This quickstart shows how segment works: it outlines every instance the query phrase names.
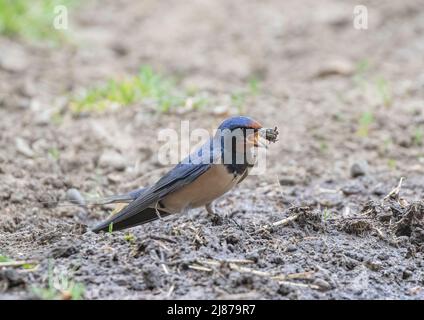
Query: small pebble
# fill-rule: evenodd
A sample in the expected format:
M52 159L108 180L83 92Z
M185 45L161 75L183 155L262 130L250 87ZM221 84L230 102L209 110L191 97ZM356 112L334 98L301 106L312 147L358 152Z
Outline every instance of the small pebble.
M366 175L368 165L366 161L360 161L353 164L350 169L350 173L352 178L356 178L357 177Z
M28 57L22 48L18 46L9 46L5 51L0 57L0 69L10 72L15 73L23 72L27 69L29 62Z
M23 193L17 192L15 192L11 194L10 199L11 202L17 204L21 203L24 201L25 195Z
M66 191L66 199L70 202L81 206L85 206L86 204L86 202L84 198L77 189L73 188L70 189Z
M291 244L287 246L286 251L289 252L293 252L297 251L297 247L295 245Z
M314 77L318 78L322 78L335 75L348 76L352 75L355 71L355 67L353 63L350 61L342 59L335 59L324 63L320 68L314 75Z
M125 158L120 154L114 151L106 151L100 156L99 161L99 166L105 168L109 167L114 169L118 171L123 171L127 167L127 163Z
M296 185L296 179L293 177L284 177L280 178L279 182L281 186L292 186Z
M33 158L34 156L34 152L29 145L24 139L17 137L15 140L15 145L18 152L23 155L29 158Z
M405 270L404 270L402 275L402 279L405 280L409 278L413 275L412 271L411 271L407 269Z
M331 284L326 281L322 279L319 278L314 280L313 284L319 287L321 291L327 291L331 289Z
M71 256L75 254L79 251L76 246L70 245L65 245L61 246L58 246L54 248L50 251L50 256L54 258L66 258Z
M378 271L382 269L382 263L379 261L373 261L369 260L371 261L367 261L365 264L367 268L373 271Z
M385 261L383 260L387 260L389 259L389 255L385 253L382 253L380 254L376 257L380 260Z
M341 189L341 191L346 195L351 195L361 193L361 192L363 188L362 186L356 183L351 183L344 185Z

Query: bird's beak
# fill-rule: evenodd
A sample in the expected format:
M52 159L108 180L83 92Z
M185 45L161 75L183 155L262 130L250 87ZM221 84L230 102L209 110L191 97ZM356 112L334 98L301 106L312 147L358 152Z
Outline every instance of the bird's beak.
M263 148L267 149L268 147L266 136L266 130L268 129L262 128L261 129L260 128L256 134L255 132L254 139L254 146L259 148Z
M277 127L273 128L275 129L267 128L263 128L259 129L254 133L247 137L247 139L249 144L254 146L255 147L268 149L268 143L274 143L278 140L277 138L279 133L278 132Z

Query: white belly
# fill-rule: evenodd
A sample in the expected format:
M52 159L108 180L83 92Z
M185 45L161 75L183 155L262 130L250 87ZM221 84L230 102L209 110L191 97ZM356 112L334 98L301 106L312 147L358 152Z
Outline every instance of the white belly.
M228 172L224 165L218 164L214 164L210 169L188 185L166 196L161 202L167 210L174 212L180 212L187 208L192 208L199 207L211 202L224 194L236 185L241 176L234 177L234 175Z

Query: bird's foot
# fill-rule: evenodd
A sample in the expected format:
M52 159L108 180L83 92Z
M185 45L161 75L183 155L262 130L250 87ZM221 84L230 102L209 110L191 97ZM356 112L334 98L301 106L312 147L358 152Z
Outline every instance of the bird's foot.
M158 218L158 219L162 220L162 218L161 214L157 208L157 204L155 207L155 211Z
M211 203L209 203L205 205L205 208L209 215L213 215L211 216L218 214L214 211L213 204Z
M212 203L210 203L205 205L206 211L208 212L208 216L215 225L222 224L223 218L218 214L216 212L213 207Z

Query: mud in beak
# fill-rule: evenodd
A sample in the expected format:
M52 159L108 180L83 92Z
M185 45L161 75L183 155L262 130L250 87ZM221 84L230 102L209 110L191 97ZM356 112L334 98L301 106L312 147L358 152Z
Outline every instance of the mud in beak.
M248 136L247 140L250 145L259 148L263 148L267 149L270 143L275 143L277 140L278 135L278 131L276 127L274 129L266 128L262 128L256 131L255 133Z
M257 147L268 148L269 143L274 143L278 140L277 139L279 133L277 129L277 127L273 128L275 129L267 128L263 128L259 129L257 133L255 135L254 145Z

